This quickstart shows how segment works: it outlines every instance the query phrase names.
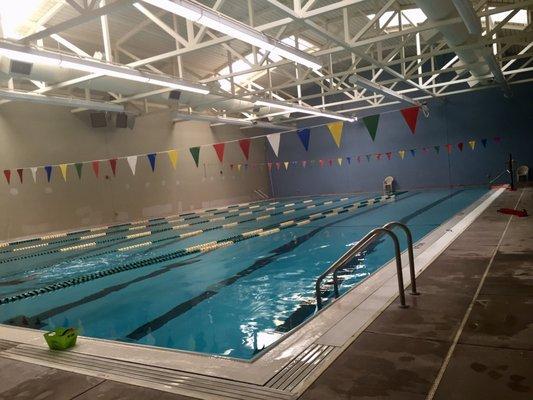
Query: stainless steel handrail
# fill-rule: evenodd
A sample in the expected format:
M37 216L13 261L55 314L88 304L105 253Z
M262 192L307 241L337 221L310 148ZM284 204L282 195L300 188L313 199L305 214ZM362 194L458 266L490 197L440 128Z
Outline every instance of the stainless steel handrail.
M411 283L411 290L410 295L417 295L421 294L417 291L416 282L416 276L414 260L414 256L412 235L410 229L406 225L402 223L397 221L393 221L386 224L382 227L391 230L395 227L398 227L402 229L406 235L407 242L407 246L409 262L409 267Z
M401 254L399 241L397 235L389 228L398 227L402 228L407 235L410 270L411 274L412 290L411 294L419 294L416 290L412 236L410 230L406 225L399 222L391 222L382 227L372 230L346 252L323 273L317 279L315 285L315 291L318 310L322 308L322 304L321 283L328 275L333 274L333 278L334 294L335 298L339 298L338 280L337 271L348 263L354 256L365 248L376 239L385 234L391 237L394 245L397 274L398 285L401 308L407 308L405 300L405 293L403 280Z

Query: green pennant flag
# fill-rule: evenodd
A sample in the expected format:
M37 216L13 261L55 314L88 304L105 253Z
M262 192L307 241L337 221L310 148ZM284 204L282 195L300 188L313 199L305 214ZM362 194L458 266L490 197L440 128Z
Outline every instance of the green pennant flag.
M197 167L199 166L199 161L200 147L192 147L189 149L192 156L194 160Z
M79 178L80 179L81 179L82 173L83 163L76 163L75 166L76 171Z
M438 155L440 151L440 146L436 145L438 146L434 146L435 151Z
M363 118L363 121L373 141L375 140L377 130L380 116L379 114L375 114L377 115L368 116Z

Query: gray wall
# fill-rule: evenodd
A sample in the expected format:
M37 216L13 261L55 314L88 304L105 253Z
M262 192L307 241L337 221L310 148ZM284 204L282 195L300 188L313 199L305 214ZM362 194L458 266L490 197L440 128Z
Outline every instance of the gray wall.
M242 138L251 132L232 127L217 128L216 133L205 122L182 122L172 125L168 112L148 115L137 119L134 129L90 128L86 117L74 115L64 108L22 103L7 103L0 108L0 170L12 169L11 185L7 184L2 173L0 185L0 239L22 237L37 233L82 227L163 215L191 209L255 200L253 190L259 188L270 194L270 183L267 172L258 168L240 172L230 170L229 166L224 166L223 175L213 148L201 148L200 167L196 167L188 150L192 146ZM74 167L69 166L68 179L65 184L58 168L54 168L51 183L47 182L44 170L39 170L37 183L33 183L30 170L24 170L24 183L20 184L15 168L117 157L180 148L177 170L173 170L166 155L158 155L155 174L151 170L146 157L139 157L136 176L132 176L126 160L119 160L117 176L113 177L108 163L101 163L100 178L96 180L89 163L84 166L82 180L78 179ZM237 143L226 146L225 162L244 163L244 158ZM265 144L257 140L252 142L250 158L257 162L265 159Z
M269 151L269 157L275 161L314 159L334 159L333 166L301 168L301 166L272 171L273 190L276 196L303 195L313 193L338 193L360 191L381 191L383 179L389 175L394 176L399 188L404 189L484 184L488 182L488 176L494 177L504 170L509 151L520 164L533 165L533 100L532 85L513 86L514 98L505 99L499 89L491 89L451 96L444 100L430 101L430 117L419 116L416 134L412 135L399 111L381 114L376 138L373 143L362 121L345 125L341 148L336 147L326 127L312 128L309 151L305 151L296 133L282 135L278 159ZM393 150L393 158L389 161L384 154L379 162L374 157L368 163L363 155L360 165L355 159L349 166L345 161L340 168L336 163L337 157L382 153ZM426 155L419 150L414 158L409 153L410 148L430 147L430 152ZM477 141L476 151L471 151L467 142L470 138ZM454 147L450 156L442 145L450 142ZM406 150L405 160L401 160L396 152L401 149ZM487 149L483 149L480 142L482 138L489 138ZM464 141L464 150L460 153L455 146L460 141ZM435 155L433 148L436 143L441 145L440 155ZM500 145L495 144L492 139L495 135L503 138Z

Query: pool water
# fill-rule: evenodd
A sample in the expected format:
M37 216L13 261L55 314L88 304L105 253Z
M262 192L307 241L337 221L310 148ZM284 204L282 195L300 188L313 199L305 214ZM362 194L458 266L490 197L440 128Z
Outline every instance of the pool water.
M0 323L50 330L58 326L76 326L87 336L246 359L250 359L317 312L314 291L315 279L352 245L372 229L394 220L408 224L415 242L486 193L486 188L464 189L402 192L391 199L382 198L380 194L358 194L342 196L317 196L300 199L271 200L200 213L195 213L90 231L74 232L68 235L16 243L0 248ZM384 238L367 248L342 274L341 292L346 292L393 258L393 246Z

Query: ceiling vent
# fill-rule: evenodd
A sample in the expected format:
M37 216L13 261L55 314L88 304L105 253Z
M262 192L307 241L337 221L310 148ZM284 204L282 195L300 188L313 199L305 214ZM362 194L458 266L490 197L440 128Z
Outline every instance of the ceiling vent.
M32 70L33 64L14 60L10 60L10 74L14 74L28 76L30 75Z

